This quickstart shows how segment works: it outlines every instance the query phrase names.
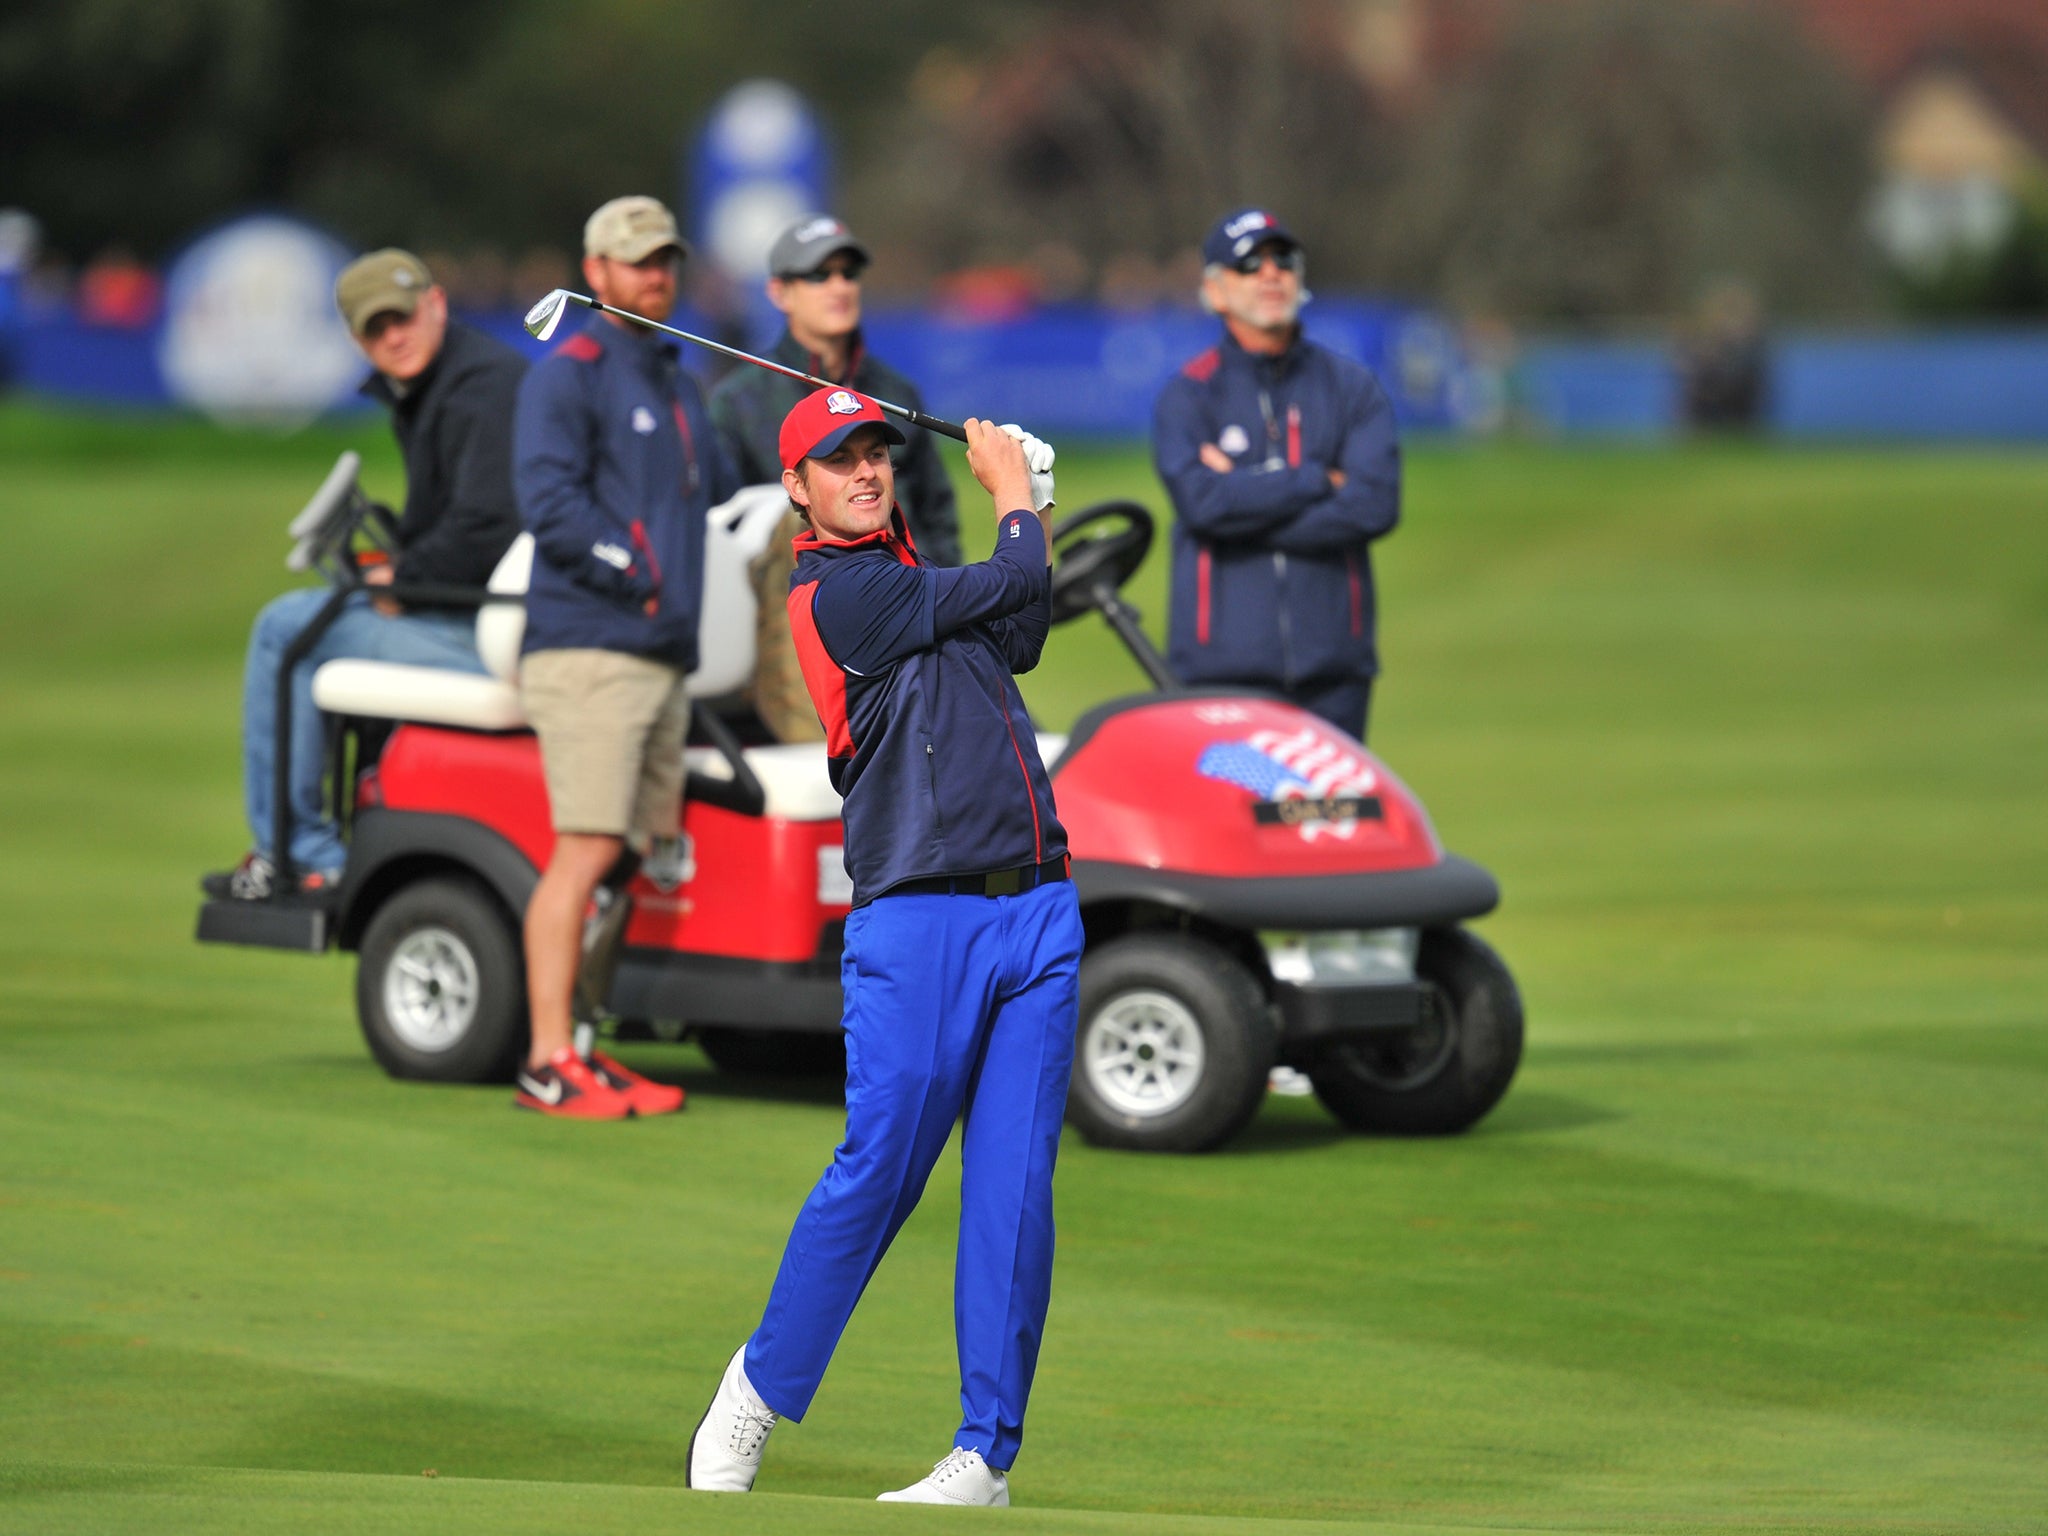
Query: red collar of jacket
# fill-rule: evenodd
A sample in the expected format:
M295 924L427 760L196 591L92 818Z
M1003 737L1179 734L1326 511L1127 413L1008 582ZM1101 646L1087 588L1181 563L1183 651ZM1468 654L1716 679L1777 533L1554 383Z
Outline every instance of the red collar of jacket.
M918 562L914 543L900 505L893 503L890 524L886 527L852 540L824 538L807 521L803 530L793 541L793 547L800 557L805 551L816 550L827 553L868 548L886 548L903 564L915 566Z

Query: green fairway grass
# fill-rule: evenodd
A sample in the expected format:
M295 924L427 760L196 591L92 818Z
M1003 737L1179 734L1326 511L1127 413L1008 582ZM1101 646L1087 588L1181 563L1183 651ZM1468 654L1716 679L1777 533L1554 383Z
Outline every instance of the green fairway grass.
M1410 452L1406 521L1378 555L1384 661L1372 745L1428 803L1444 842L1499 875L1505 904L1478 927L1516 972L1530 1017L1527 1058L1504 1104L1467 1137L1414 1142L1343 1136L1313 1101L1275 1098L1229 1150L1194 1160L1063 1148L1054 1304L1010 1515L979 1518L873 1505L941 1456L955 1422L950 1306L956 1163L947 1162L868 1292L806 1424L777 1430L753 1500L684 1492L683 1447L726 1358L756 1320L789 1224L837 1138L831 1093L719 1076L692 1046L631 1048L630 1060L691 1089L687 1113L647 1123L578 1126L512 1112L509 1090L397 1084L370 1062L354 1025L352 962L194 945L197 875L239 854L240 653L256 607L285 584L283 527L343 445L364 449L371 492L398 498L397 460L376 418L280 440L149 418L105 423L14 405L0 426L0 1531L897 1532L990 1519L1044 1533L1476 1530L2001 1532L2048 1531L2048 455L1422 445ZM1097 619L1058 630L1026 692L1049 729L1140 679ZM1164 511L1142 451L1064 451L1063 505L1129 495ZM1131 586L1155 632L1163 618L1163 550Z

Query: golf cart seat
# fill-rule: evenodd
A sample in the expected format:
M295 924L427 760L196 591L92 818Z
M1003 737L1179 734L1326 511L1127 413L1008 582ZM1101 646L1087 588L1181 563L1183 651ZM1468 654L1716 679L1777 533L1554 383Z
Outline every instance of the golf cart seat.
M341 659L325 663L315 674L312 691L316 705L330 714L494 731L522 730L527 724L518 697L517 674L525 617L523 604L497 601L479 607L475 639L486 674L371 660ZM699 665L687 680L692 698L716 698L746 686L754 671L756 605L747 565L766 545L788 502L780 486L746 488L708 515ZM501 559L486 585L494 595L524 594L530 579L533 551L532 535L521 533Z
M488 603L478 609L476 637L479 656L488 670L483 675L426 666L348 658L326 662L316 671L313 682L313 700L324 711L335 715L445 725L484 731L512 731L526 726L516 684L520 640L523 634L524 610L522 603ZM523 594L530 578L533 544L530 533L518 535L494 570L486 586L493 594Z
M842 813L841 797L831 783L827 760L820 743L794 743L747 748L743 758L762 785L767 816L793 820L836 820ZM713 748L690 748L685 756L691 774L726 782L733 777L729 762ZM1067 735L1040 733L1036 736L1042 760L1049 768L1066 748Z

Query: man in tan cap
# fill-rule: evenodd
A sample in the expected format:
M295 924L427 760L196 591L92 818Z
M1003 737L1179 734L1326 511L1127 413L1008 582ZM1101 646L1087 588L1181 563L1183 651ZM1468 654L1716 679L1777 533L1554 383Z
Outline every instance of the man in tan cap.
M682 1091L639 1078L601 1052L577 1053L574 1011L586 912L601 883L611 891L631 862L622 855L679 834L688 700L683 680L696 665L707 512L737 490L694 380L680 369L677 348L647 327L600 312L530 371L520 391L514 436L514 482L523 519L536 538L519 685L524 709L539 736L556 844L524 917L532 1048L518 1078L518 1105L561 1117L614 1119L678 1109ZM586 224L583 273L594 297L631 315L662 322L672 312L685 248L667 208L650 197L623 197L599 207ZM614 923L624 922L622 901L609 907Z
M450 318L446 295L416 255L384 248L349 263L336 280L336 306L374 371L360 392L387 407L406 468L407 500L395 523L394 559L363 572L370 586L430 585L481 588L520 528L511 482L511 419L525 360L510 348ZM406 604L359 592L294 670L290 744L291 891L321 889L339 877L346 847L323 802L324 725L311 697L311 676L325 660L349 657L480 671L471 611ZM214 896L261 900L281 893L275 859L276 682L284 652L329 598L326 589L310 588L287 593L264 607L254 626L246 662L243 733L245 804L254 846L235 869L208 876L202 884Z

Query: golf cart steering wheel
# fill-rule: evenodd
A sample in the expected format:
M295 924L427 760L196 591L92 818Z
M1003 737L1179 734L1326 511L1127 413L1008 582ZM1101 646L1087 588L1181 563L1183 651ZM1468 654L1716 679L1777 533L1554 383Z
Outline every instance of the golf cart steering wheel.
M1099 503L1059 521L1052 530L1051 622L1059 625L1099 606L1096 592L1105 586L1111 594L1124 585L1142 564L1153 539L1155 521L1143 505L1128 500Z

